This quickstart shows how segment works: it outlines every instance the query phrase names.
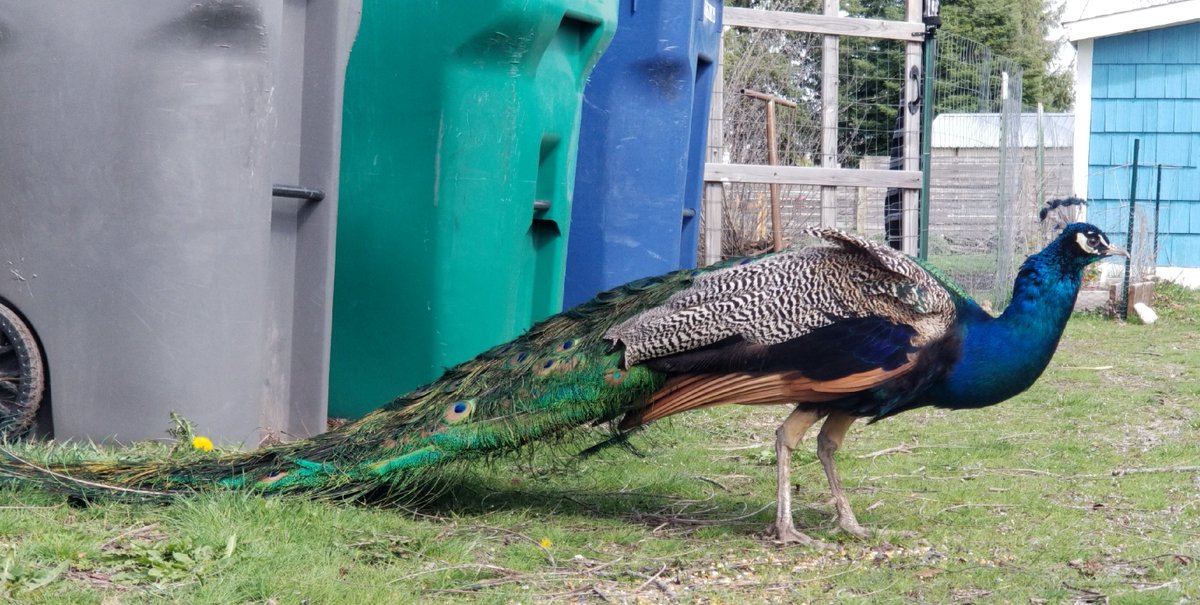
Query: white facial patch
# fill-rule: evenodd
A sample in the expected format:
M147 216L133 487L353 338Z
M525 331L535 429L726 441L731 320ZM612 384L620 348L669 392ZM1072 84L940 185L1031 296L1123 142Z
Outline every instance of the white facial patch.
M1088 237L1083 233L1077 233L1076 238L1077 243L1083 251L1089 254L1099 254L1098 250L1091 246L1088 242Z

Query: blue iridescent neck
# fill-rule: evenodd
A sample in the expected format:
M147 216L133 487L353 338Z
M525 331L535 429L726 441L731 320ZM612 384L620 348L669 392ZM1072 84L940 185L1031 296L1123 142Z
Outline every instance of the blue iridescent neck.
M963 339L961 355L945 380L931 394L935 405L955 408L982 407L1003 401L1027 389L1041 374L1051 359L1072 311L1086 265L1062 249L1057 240L1039 253L1028 258L1022 266L1015 281L1012 300L1000 318L992 318L973 305L959 316Z

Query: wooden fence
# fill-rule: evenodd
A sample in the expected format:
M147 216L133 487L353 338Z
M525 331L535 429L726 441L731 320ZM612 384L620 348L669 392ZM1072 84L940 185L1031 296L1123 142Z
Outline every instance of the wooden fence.
M902 190L903 233L902 246L906 253L917 254L918 203L921 178L919 163L920 147L920 121L916 113L905 120L903 165L901 170L849 169L838 165L839 36L853 36L902 41L906 43L904 74L920 73L925 27L922 22L922 0L907 0L905 22L839 16L839 0L824 0L823 15L804 14L728 7L724 9L724 25L734 27L761 28L823 35L821 92L822 106L821 116L822 130L820 166L777 166L721 163L724 134L721 117L722 103L714 102L709 134L709 157L705 167L704 238L705 264L720 259L725 183L758 183L819 186L821 193L821 225L849 227L853 225L838 225L838 187L896 188ZM920 97L921 78L904 77L906 106ZM724 94L723 67L718 63L714 96L718 100Z

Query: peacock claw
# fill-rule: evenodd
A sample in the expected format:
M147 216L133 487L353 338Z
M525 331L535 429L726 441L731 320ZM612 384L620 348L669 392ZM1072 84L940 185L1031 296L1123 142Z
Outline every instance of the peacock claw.
M851 523L839 521L839 528L845 532L860 539L868 539L875 535L880 534L879 530L870 530L856 523Z
M881 537L902 537L911 538L916 535L912 532L884 529L869 529L856 523L844 523L839 520L839 529L847 533L860 539L867 539Z
M785 525L773 524L767 528L766 534L777 542L784 545L797 544L804 546L820 549L833 549L833 545L814 539L795 529L793 525Z

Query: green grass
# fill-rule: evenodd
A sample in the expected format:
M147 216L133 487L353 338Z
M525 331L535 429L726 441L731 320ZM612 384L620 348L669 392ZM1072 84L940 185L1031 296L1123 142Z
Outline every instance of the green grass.
M482 467L438 503L418 511L227 494L193 497L168 506L103 503L81 508L29 489L0 488L0 603L379 603L436 602L989 603L1172 603L1200 601L1200 473L1180 469L1200 467L1200 299L1196 293L1161 286L1156 306L1163 318L1153 326L1123 324L1094 315L1073 319L1049 372L1029 392L984 411L914 411L872 426L856 425L838 459L861 523L902 533L862 542L834 532L823 476L808 444L794 461L796 523L815 537L840 544L834 552L776 546L760 536L773 516L773 431L785 409L723 407L658 424L635 441L643 457L612 449L587 460L563 460L562 455L522 454Z

